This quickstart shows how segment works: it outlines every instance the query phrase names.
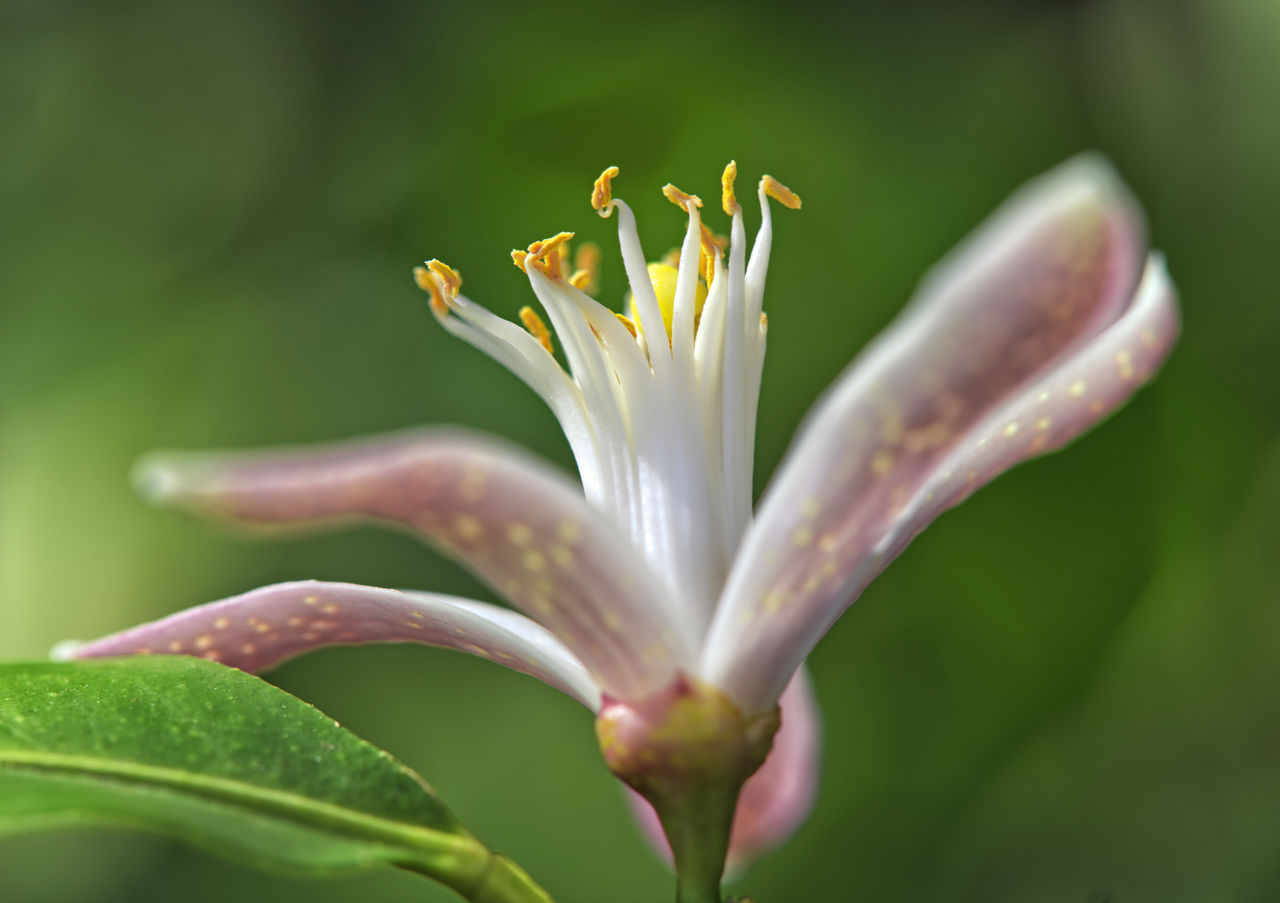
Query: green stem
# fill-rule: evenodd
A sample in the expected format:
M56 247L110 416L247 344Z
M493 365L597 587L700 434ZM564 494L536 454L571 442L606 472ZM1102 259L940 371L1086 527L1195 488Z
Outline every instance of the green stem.
M513 862L500 854L492 854L489 869L474 893L467 898L474 903L554 903L549 894L534 882L532 878Z
M718 783L712 785L694 786L667 796L666 805L659 808L660 817L673 854L676 877L676 903L722 903L720 884L728 850L732 821L740 786Z

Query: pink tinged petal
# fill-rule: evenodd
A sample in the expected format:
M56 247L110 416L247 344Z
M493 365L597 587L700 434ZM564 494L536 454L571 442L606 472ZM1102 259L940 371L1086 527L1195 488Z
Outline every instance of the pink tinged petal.
M927 280L910 308L837 382L816 407L764 500L755 526L745 539L707 644L701 673L749 711L766 709L800 661L870 580L934 517L1010 466L1072 440L1126 400L1161 363L1177 334L1176 296L1159 259L1147 260L1136 207L1104 164L1089 159L1073 161L1016 195Z
M609 694L621 699L639 698L666 684L687 657L659 613L655 578L612 524L591 508L570 481L516 451L473 437L451 433L417 431L307 450L244 454L158 455L143 464L139 478L145 490L166 503L251 526L299 528L355 519L374 519L406 527L467 565L517 606L558 636Z
M184 654L202 657L257 674L311 650L333 646L412 642L458 650L487 659L542 680L596 711L600 707L600 692L584 667L555 636L529 618L493 605L436 594L414 593L351 584L304 581L272 585L195 608L97 640L62 648L58 657L79 659L140 654Z
M769 754L762 766L744 785L734 817L727 867L730 877L763 854L785 842L807 818L815 799L820 769L821 731L820 717L811 682L805 670L801 669L794 676L780 698L781 724ZM643 797L628 788L627 797L637 821L650 844L670 863L670 849L654 809Z

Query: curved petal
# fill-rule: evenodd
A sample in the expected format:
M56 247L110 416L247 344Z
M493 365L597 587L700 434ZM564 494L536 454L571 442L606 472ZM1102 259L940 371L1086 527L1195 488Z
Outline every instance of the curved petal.
M415 431L312 449L258 453L154 455L141 464L139 478L145 492L160 501L243 524L297 528L367 517L407 527L467 565L525 612L556 634L610 694L622 699L638 698L665 684L689 654L681 652L657 605L656 580L612 525L589 506L571 482L516 451L458 433Z
M1127 399L1162 361L1177 333L1176 298L1161 261L1152 259L1135 302L1136 279L1144 260L1138 213L1110 172L1092 159L1073 162L1015 197L925 284L919 299L820 400L761 505L758 522L745 539L704 654L702 673L749 711L768 708L797 665L850 602L932 518L1002 471L1029 457L1067 443Z
M522 615L485 603L437 594L415 593L343 583L300 581L273 585L182 611L177 614L87 643L60 646L57 658L78 659L140 654L191 654L256 673L312 650L331 646L410 642L455 649L494 661L542 680L596 711L600 705L600 692L582 664L549 631Z
M768 756L762 766L744 785L735 814L726 869L731 876L771 849L781 845L798 829L810 812L816 795L820 769L821 719L807 670L800 668L780 697L781 723ZM671 859L670 849L657 816L651 804L633 790L627 788L628 801L647 840L667 861Z

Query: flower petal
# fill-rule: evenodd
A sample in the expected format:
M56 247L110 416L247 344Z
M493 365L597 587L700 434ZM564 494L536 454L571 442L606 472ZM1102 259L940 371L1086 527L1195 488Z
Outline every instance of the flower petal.
M702 676L726 690L747 712L767 707L812 647L870 580L935 516L1017 462L1065 444L1126 400L1163 360L1177 334L1176 297L1160 260L1152 258L1135 301L1135 288L1144 256L1137 208L1102 163L1076 160L1020 193L925 283L919 299L820 400L762 503L756 526L746 537L703 656Z
M149 653L195 655L255 673L314 649L342 645L409 642L454 649L483 657L542 680L596 711L600 705L600 692L584 667L554 635L530 619L497 606L438 594L414 593L351 584L301 581L273 585L200 606L91 642L62 648L60 657L78 659Z
M609 693L621 699L638 698L662 686L688 658L652 600L657 598L656 580L613 525L591 508L569 481L516 451L458 433L415 431L314 449L269 453L161 454L144 461L139 470L142 489L161 501L244 524L296 528L366 517L405 526L469 566L517 606L557 635Z
M743 869L755 859L786 841L801 825L811 810L816 793L820 768L821 732L820 715L807 672L803 667L796 673L779 699L781 723L766 761L743 787L735 814L726 869L730 875ZM643 797L628 788L627 795L637 821L650 844L667 860L671 859L670 849L655 811Z

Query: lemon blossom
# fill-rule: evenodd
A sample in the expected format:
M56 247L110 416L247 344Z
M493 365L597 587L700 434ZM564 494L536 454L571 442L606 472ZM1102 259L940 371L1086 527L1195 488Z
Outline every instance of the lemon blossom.
M749 251L732 162L721 180L721 206L731 221L727 246L702 223L702 200L668 185L663 191L688 217L679 253L662 263L647 263L629 206L612 196L613 166L596 182L591 202L602 217L614 216L632 299L624 316L591 298L595 274L590 245L571 267L567 232L513 253L544 313L524 308L519 327L461 295L458 274L437 260L415 272L441 325L505 365L546 401L564 429L581 477L581 490L548 468L495 441L452 431L419 431L314 450L153 456L140 469L144 489L156 499L242 523L290 527L372 517L413 531L469 566L521 612L448 596L312 581L265 587L77 647L79 657L151 652L196 654L255 671L319 646L408 640L460 649L539 677L592 709L606 764L655 807L673 851L681 901L716 900L735 806L747 778L732 853L743 859L790 833L808 808L816 769L817 722L800 667L819 639L873 578L935 517L1017 462L1062 446L1119 407L1161 364L1179 331L1176 293L1159 255L1148 251L1140 209L1104 162L1087 156L1069 162L1018 192L925 279L906 312L857 359L814 406L753 516L751 508L753 445L767 324L762 306L772 235L770 199L795 209L800 199L768 175L758 182L761 224Z

